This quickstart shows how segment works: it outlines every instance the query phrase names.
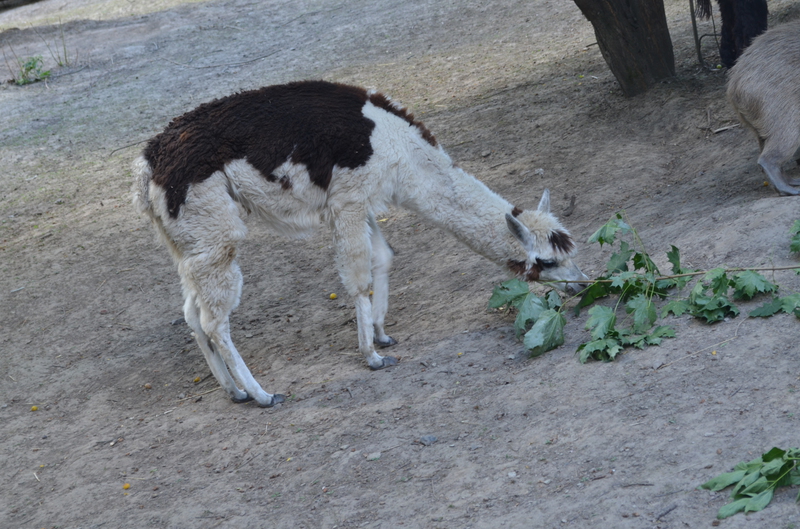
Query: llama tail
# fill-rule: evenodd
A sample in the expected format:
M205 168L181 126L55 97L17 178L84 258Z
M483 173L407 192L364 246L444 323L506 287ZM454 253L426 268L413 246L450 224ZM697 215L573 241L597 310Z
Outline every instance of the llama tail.
M135 178L132 191L133 204L136 210L141 214L147 214L152 217L153 215L152 206L149 195L149 185L152 178L152 169L144 156L139 156L134 161L132 165L133 174Z
M698 0L696 9L696 13L699 18L703 19L707 19L711 16L712 12L711 0Z
M132 167L134 178L132 193L133 205L137 212L147 217L152 223L160 240L169 250L176 262L179 262L182 256L180 251L169 234L160 215L158 214L150 195L150 185L153 173L150 165L143 156L139 156L134 161Z

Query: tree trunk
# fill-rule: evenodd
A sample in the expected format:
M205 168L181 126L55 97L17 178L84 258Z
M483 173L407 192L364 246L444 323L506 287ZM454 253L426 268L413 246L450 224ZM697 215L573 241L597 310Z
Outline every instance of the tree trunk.
M663 0L573 0L593 26L601 53L618 81L625 96L633 96L643 92L660 80L675 75L674 56L666 19Z

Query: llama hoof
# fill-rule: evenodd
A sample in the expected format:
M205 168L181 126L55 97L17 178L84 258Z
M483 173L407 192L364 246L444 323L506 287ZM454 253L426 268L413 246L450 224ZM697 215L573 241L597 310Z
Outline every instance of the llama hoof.
M249 394L245 393L244 397L231 396L231 400L235 403L245 403L254 400Z
M378 347L383 348L389 347L397 344L398 342L394 339L392 337L386 336L386 339L382 340L381 340L376 337L374 340L374 342Z
M371 366L370 367L373 371L382 369L384 368L393 366L398 364L397 358L390 356L382 357L382 363L379 367L375 367Z
M259 407L268 408L272 407L277 404L285 402L285 396L281 394L273 394L269 402L265 404L257 403Z

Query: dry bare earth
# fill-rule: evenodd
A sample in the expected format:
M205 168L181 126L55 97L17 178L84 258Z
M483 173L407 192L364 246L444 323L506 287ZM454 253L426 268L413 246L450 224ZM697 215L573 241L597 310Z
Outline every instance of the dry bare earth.
M792 315L755 320L740 317L711 327L684 317L671 321L679 336L647 351L628 351L615 363L580 365L573 351L586 338L585 315L569 318L566 345L530 361L513 335L511 317L485 309L492 286L506 277L501 271L407 213L395 210L382 225L397 253L390 308L399 366L372 374L358 354L350 300L327 298L340 290L327 232L301 243L279 239L251 224L251 237L241 253L246 291L233 319L235 341L266 390L291 394L290 402L270 410L232 403L217 388L185 325L169 325L182 314L177 275L146 224L129 208L129 164L141 146L125 147L157 133L171 118L206 100L240 90L297 79L322 78L377 87L413 108L459 163L520 206L534 208L543 188L551 188L557 213L576 195L576 211L564 220L580 242L623 207L661 265L671 244L678 245L687 264L697 268L799 264L789 253L787 231L800 212L797 198L781 198L763 184L754 140L739 127L715 135L708 131L735 123L724 100L724 76L696 67L687 4L667 0L679 76L638 98L623 100L597 49L591 28L570 1L433 1L147 2L46 0L0 13L0 44L20 57L43 55L54 76L46 83L0 87L0 486L0 527L105 527L392 527L563 527L666 528L710 526L727 495L695 490L700 483L774 446L797 446L798 323ZM764 512L724 520L721 527L795 527L800 521L793 490L779 493ZM44 44L60 40L59 18L68 50L79 54L72 66L56 68ZM609 251L582 243L578 261L588 273L601 273ZM773 0L771 24L798 16L795 2ZM774 275L786 291L800 291L796 275ZM427 434L439 439L429 446L416 442Z

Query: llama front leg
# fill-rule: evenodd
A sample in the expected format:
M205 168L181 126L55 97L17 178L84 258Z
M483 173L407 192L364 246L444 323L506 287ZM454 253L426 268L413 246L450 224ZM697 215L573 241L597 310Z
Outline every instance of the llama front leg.
M387 347L397 344L396 340L385 334L384 327L385 318L388 308L389 283L388 276L394 252L385 240L373 216L369 214L368 221L371 234L372 252L372 282L373 286L372 305L372 316L374 331L374 343L380 347Z
M355 300L358 331L359 348L371 369L376 370L397 364L397 359L390 356L383 357L376 352L373 345L375 334L372 305L369 298L369 286L371 282L371 270L372 254L370 230L368 226L367 214L359 209L354 211L340 211L334 219L333 224L336 252L336 263L345 289Z

